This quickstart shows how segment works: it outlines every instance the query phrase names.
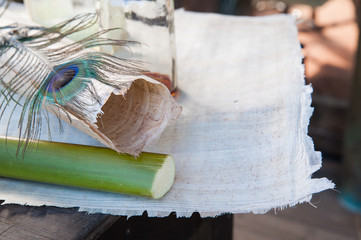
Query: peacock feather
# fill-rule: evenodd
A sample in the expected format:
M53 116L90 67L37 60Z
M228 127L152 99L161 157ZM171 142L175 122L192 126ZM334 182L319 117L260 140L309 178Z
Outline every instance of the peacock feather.
M75 42L68 41L67 36L88 28L95 24L97 20L96 14L82 14L49 28L44 27L13 24L0 27L0 120L8 117L8 121L13 121L12 116L15 108L21 108L21 114L18 120L19 136L24 141L19 141L18 151L24 154L31 149L33 139L39 139L43 120L48 121L48 111L44 110L50 106L66 114L71 114L83 119L89 118L91 111L101 100L95 86L100 83L119 90L124 82L120 76L136 76L142 72L141 63L123 59L105 53L93 51L93 48L105 45L113 45L126 47L134 42L104 38L104 34L115 29L103 30ZM11 101L16 103L9 116L5 116L5 109L9 108ZM0 6L5 6L7 1L1 1Z

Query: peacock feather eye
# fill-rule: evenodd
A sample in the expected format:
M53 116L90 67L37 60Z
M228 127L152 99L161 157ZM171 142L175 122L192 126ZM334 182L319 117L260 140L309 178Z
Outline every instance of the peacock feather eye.
M46 91L46 98L49 102L64 105L74 97L81 91L85 88L88 82L85 78L89 75L86 69L83 69L83 66L79 67L73 63L72 65L60 66L55 69L55 73L52 74L48 77Z
M79 68L75 65L71 65L62 69L52 76L48 86L48 92L52 93L53 92L55 91L56 92L63 88L68 84L75 78L79 71Z

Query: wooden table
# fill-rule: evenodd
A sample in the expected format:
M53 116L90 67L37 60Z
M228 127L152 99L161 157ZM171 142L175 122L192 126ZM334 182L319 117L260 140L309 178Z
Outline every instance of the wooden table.
M4 205L0 207L0 240L28 240L62 239L66 240L77 239L95 239L120 218L116 216L98 214L89 214L78 212L77 209L68 209L53 207L34 207L15 205Z
M148 218L145 212L142 216L128 218L124 217L100 214L89 214L80 212L75 208L69 209L53 207L35 207L15 205L4 205L0 207L0 240L42 240L49 239L53 240L98 239L100 240L113 239L188 239L192 238L199 239L232 239L233 215L228 214L217 218L201 218L198 213L194 213L190 218L177 218L174 213L165 218Z

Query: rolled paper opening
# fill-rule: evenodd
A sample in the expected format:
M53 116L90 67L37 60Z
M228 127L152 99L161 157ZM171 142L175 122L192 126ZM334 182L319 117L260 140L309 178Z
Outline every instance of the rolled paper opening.
M103 113L98 115L97 120L95 124L99 133L111 141L114 145L113 149L119 152L125 152L134 155L138 155L145 146L158 139L161 133L169 122L171 122L180 115L181 109L175 102L169 93L168 89L164 85L156 83L152 83L143 79L138 79L133 82L131 86L124 95L117 95L112 93L101 109Z
M120 91L101 85L95 85L104 100L97 110L92 112L88 119L95 119L91 121L77 116L74 112L67 109L66 113L58 108L50 105L45 108L55 114L60 118L112 149L120 153L127 153L136 156L140 154L144 147L156 141L160 136L167 125L175 120L181 113L182 109L174 100L166 86L146 76L142 76L124 84Z

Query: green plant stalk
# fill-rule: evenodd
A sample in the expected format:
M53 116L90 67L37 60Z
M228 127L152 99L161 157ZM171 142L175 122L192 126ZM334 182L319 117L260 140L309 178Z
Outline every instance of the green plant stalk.
M151 197L156 199L161 197L169 190L173 183L175 172L174 161L172 157L168 155L151 153L141 153L138 158L125 154L120 154L110 149L106 148L62 143L42 141L36 142L33 149L24 156L24 158L16 156L19 139L15 138L10 138L0 137L0 176L69 186L85 188L105 191Z

